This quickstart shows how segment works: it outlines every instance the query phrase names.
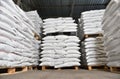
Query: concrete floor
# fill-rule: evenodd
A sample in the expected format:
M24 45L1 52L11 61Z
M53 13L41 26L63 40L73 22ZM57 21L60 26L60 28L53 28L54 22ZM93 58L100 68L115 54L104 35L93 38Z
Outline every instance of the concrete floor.
M39 71L41 70L35 71L31 71L19 73L12 75L8 75L0 76L0 79L120 79L120 74L114 73L103 71L94 70L90 71L86 70L70 70L66 69L68 70L51 70Z

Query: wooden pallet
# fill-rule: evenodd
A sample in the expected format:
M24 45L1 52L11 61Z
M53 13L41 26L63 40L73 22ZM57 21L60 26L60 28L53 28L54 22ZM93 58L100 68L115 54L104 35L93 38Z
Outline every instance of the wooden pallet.
M110 67L110 71L113 72L120 72L120 67Z
M28 71L28 67L26 66L24 67L19 67L7 68L0 68L0 72L1 70L0 75L4 74L9 75L10 74L14 74L18 72L23 72Z
M55 35L53 36L60 35L69 35L70 36L77 35L77 32L56 32L54 33L48 33L47 36L48 36Z
M28 70L38 70L37 66L28 66Z
M40 40L41 38L39 37L41 36L36 33L34 33L34 36L36 40Z
M41 70L42 69L43 70L47 70L49 68L50 69L54 69L54 67L52 66L42 66Z
M79 70L79 67L77 66L69 67L61 68L57 68L45 66L42 66L42 70L47 70L47 68L55 69L59 70L68 69L73 69L74 67L75 70Z
M103 36L103 34L99 33L101 34L85 34L84 36L85 38L92 37Z
M88 70L98 69L102 68L100 69L108 70L108 67L106 66L88 66Z

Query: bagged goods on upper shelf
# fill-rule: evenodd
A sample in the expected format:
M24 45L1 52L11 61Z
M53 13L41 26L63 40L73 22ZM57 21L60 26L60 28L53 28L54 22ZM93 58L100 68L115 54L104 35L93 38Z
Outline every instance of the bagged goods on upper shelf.
M43 29L44 27L43 32L44 30L44 34L52 33L61 32L77 32L77 24L73 22L75 21L71 18L50 18L43 20L44 22Z
M105 50L107 53L108 59L107 57L108 62L107 65L109 66L116 67L120 67L120 56L119 58L120 54L119 50L120 48L120 44L119 46L120 42L120 38L119 37L120 33L118 32L120 32L119 25L120 27L119 21L120 23L120 1L118 0L111 0L111 1L108 5L105 12L103 19L102 26L103 24L103 28L102 28L104 31L104 40Z
M102 25L101 24L104 13L105 10L92 10L90 11L82 12L82 15L81 20L82 18L81 23L83 23L79 26L82 26L85 34L96 34L104 32L102 30Z
M102 35L101 37L95 37L94 34L99 34L103 33L102 26L102 21L105 10L104 9L102 10L94 10L83 12L82 13L81 19L80 20L80 24L81 30L83 30L85 35L87 35L90 37L85 38L84 42L82 44L84 45L84 49L82 46L82 51L83 51L82 56L83 60L82 58L82 64L87 65L85 64L92 66L97 66L106 65L107 62L106 53L104 50L103 39ZM87 64L86 62L87 60ZM89 36L90 35L92 36Z
M34 36L33 32L35 31L34 26L34 24L28 18L24 12L18 6L14 4L12 0L1 0L0 3L0 18L1 16L0 23L0 41L0 66L8 67L23 66L32 65L36 65L38 64L39 56L39 50L38 52L40 42L35 39Z

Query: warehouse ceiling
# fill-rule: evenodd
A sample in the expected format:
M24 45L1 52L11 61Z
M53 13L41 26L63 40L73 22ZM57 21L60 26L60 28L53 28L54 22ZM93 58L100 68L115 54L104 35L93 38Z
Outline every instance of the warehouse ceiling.
M71 17L69 16L77 18L80 17L80 13L84 11L92 10L97 9L105 9L110 0L15 0L13 1L18 1L18 5L19 3L22 9L23 7L23 9L28 11L29 10L37 10L39 14L42 18L57 17ZM20 1L22 2L19 2Z

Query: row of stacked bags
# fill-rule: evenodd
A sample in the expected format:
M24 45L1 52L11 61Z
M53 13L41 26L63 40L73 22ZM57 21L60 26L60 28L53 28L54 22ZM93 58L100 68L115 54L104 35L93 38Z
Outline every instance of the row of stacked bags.
M101 10L94 10L86 11L81 13L80 24L80 26L84 32L84 34L96 34L103 33L103 32L101 24L102 20L105 10L103 9Z
M76 66L80 66L80 59L79 59L81 55L79 51L80 48L79 43L80 42L79 38L75 35L74 34L64 35L64 33L65 33L69 32L70 33L75 32L76 34L77 30L77 24L73 22L75 22L76 21L71 18L72 17L68 17L64 18L60 17L58 18L49 18L42 20L44 21L43 26L43 32L46 36L43 39L42 43L41 47L42 45L41 60L40 58L41 64L39 65L44 66L52 66L56 68L67 67ZM45 34L50 34L52 33L58 33L57 35L47 35ZM60 33L63 33L62 35L58 34Z
M101 10L94 10L86 11L81 13L81 18L79 20L80 33L82 33L82 35L80 36L84 36L87 35L89 36L84 38L85 37L80 37L80 39L84 41L81 42L81 62L82 66L102 66L106 65L107 61L106 51L105 53L104 48L104 42L103 38L104 39L102 35L97 37L95 36L91 36L88 35L100 34L103 34L102 25L102 21L105 10L103 9Z
M17 6L12 0L0 0L0 67L10 67L23 66L38 65L39 57L39 47L40 41L37 41L34 37L34 32L36 32L36 29L34 24L27 16L24 11Z
M108 59L107 57L108 62L107 65L111 67L120 67L120 28L119 30L120 26L120 0L111 0L107 7L104 15L102 24L104 32L104 42L105 50L107 53L107 55Z
M43 22L44 20L43 27L43 34L47 35L45 34L47 34L59 32L77 32L77 24L73 22L75 21L70 17L68 17L64 18L60 17L58 18L52 18L44 19Z
M41 63L40 65L43 66L52 66L56 68L67 67L76 66L80 66L80 59L79 59L81 55L79 51L80 47L79 46L80 39L79 41L78 37L74 36L61 35L57 35L55 36L47 36L43 38L42 50L44 50L40 53L42 54L41 56L42 58L40 59Z

